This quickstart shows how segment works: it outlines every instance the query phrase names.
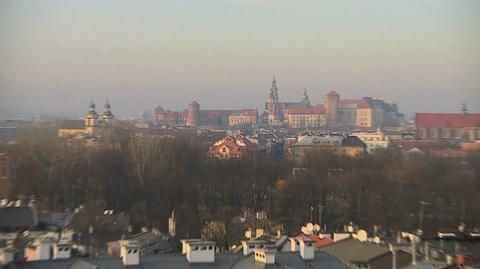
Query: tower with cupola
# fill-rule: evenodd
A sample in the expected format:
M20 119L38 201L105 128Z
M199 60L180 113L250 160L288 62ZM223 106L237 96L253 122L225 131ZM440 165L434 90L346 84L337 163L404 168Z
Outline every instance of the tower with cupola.
M85 117L85 129L86 133L93 133L95 129L98 125L98 119L99 117L95 110L95 105L93 101L92 101L89 106L89 110Z
M114 116L111 111L111 106L108 100L107 101L104 106L104 111L102 115L101 116L102 121L105 123L110 123L114 120Z

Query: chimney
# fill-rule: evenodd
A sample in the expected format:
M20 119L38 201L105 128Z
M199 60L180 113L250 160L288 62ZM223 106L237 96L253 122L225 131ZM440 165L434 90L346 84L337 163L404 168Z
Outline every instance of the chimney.
M123 265L128 266L135 265L139 265L139 255L140 257L139 245L137 241L133 240L120 240L120 256L122 260Z
M314 240L307 238L301 238L298 240L300 243L300 253L301 257L305 260L313 260L315 255L314 252Z
M456 265L462 267L465 265L465 259L463 255L457 255L456 258Z
M169 236L171 237L175 237L176 235L176 225L175 210L173 210L171 214L171 216L168 221L168 228Z
M429 258L429 243L427 242L425 242L425 246L424 251L425 260L427 260L428 262Z
M416 262L416 241L414 238L411 242L411 252L412 260L412 264L414 265L418 264Z
M71 256L71 244L67 243L59 242L53 246L53 254L52 259L56 260L57 259L69 259Z
M397 257L396 253L397 254L395 246L391 244L389 244L389 250L391 251L392 255L392 269L397 269Z
M299 251L300 249L300 243L298 239L293 237L291 237L289 238L290 244L290 250L293 252Z
M260 228L257 228L256 231L255 237L258 238L262 237L264 234L264 229Z
M241 241L243 249L243 255L246 256L247 256L255 250L264 248L270 244L268 241L262 240L244 240L242 241Z
M254 253L255 257L255 262L259 262L265 264L275 264L275 257L276 249L271 247L267 248L263 248L255 249Z
M215 242L199 240L193 241L186 241L186 258L189 263L215 263Z
M447 266L448 265L453 265L453 258L452 256L447 254L445 259L446 259Z

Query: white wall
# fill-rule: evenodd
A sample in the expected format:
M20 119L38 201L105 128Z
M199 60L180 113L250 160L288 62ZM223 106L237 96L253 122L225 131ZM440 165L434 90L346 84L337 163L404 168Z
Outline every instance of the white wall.
M189 244L187 248L186 259L191 263L213 263L215 260L215 246L210 244L208 245L195 245L193 246Z
M13 251L9 251L4 248L0 248L0 266L6 265L14 260L14 253Z
M305 260L313 260L314 258L314 248L315 248L312 241L310 240L306 240L300 239L300 253L301 257Z
M255 261L260 262L266 264L274 264L275 262L275 253L268 251L266 251L262 249L263 250L255 250L254 254L255 258Z
M27 247L25 253L25 257L27 261L31 261L48 260L50 259L50 252L52 245L48 243L42 242L38 242L31 246Z
M69 245L54 245L53 248L53 259L69 259L71 256L71 246Z
M120 251L120 255L122 259L122 263L127 266L130 265L138 265L139 263L139 259L140 253L138 247L134 246L129 246L129 244L127 243L121 243Z

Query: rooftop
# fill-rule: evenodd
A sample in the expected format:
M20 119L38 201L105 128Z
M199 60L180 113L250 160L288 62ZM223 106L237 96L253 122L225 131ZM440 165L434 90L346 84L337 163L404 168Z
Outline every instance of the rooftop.
M416 113L416 126L420 128L455 128L476 127L480 127L480 113L469 114L457 113Z

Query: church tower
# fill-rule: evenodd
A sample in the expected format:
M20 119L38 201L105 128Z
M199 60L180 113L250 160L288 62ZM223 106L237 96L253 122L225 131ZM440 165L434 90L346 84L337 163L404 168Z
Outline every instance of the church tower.
M278 94L278 88L277 86L275 76L272 81L272 84L267 102L266 107L268 118L268 124L279 124L280 122L280 115L279 110L280 108L278 102L279 101Z
M311 101L310 103L309 97L307 91L307 90L305 87L304 90L303 96L301 101L305 106L310 107L311 105Z
M101 117L102 120L106 123L111 123L113 121L114 117L110 110L111 108L109 101L107 100L104 106L104 111Z
M93 101L92 101L89 106L90 109L88 113L86 114L85 119L85 126L86 132L90 134L93 133L94 130L98 123L98 117L99 117L95 110L95 105Z

